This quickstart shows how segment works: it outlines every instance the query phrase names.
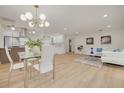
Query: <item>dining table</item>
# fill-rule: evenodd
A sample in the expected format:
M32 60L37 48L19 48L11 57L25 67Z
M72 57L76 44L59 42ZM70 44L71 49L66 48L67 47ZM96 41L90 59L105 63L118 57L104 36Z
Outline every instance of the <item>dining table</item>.
M18 53L20 60L24 62L24 86L25 88L28 87L28 74L27 70L28 66L27 68L28 65L28 63L29 61L27 60L35 58L38 59L42 58L41 57L41 54L39 53L28 52L24 51L26 52L18 52Z

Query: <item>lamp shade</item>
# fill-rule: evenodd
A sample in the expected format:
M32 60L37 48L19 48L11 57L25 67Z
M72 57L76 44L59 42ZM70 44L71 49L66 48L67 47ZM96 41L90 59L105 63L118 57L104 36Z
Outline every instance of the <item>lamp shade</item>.
M46 20L46 16L44 14L40 14L40 19L42 20Z
M40 22L39 27L44 27L44 25L45 24L41 23Z
M29 26L32 27L36 26L35 25L32 21L30 23L29 21Z
M49 27L50 25L50 24L47 20L45 23L45 27Z
M26 16L23 14L22 15L21 13L20 18L22 21L27 21Z
M25 15L25 16L28 20L32 20L33 16L30 12L26 12Z

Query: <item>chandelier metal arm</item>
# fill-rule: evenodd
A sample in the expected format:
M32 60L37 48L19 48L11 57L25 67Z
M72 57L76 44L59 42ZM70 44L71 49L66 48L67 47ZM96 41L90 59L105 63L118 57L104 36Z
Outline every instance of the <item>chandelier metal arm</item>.
M33 6L36 8L36 16L35 20L36 18L36 24L38 20L38 10L39 6L37 5Z

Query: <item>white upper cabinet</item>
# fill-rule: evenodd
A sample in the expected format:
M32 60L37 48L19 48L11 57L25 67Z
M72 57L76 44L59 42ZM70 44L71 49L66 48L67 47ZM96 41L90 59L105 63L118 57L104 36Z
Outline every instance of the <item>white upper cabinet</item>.
M19 37L19 32L17 31L4 31L3 34L5 36L10 36L15 37Z

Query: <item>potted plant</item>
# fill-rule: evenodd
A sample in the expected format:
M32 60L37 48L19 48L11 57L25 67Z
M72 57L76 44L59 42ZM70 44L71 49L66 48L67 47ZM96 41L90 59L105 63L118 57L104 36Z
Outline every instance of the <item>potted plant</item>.
M38 53L39 53L41 49L42 43L40 39L34 40L33 41L30 37L26 43L26 45L29 49L30 47L31 52Z

